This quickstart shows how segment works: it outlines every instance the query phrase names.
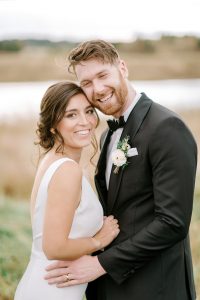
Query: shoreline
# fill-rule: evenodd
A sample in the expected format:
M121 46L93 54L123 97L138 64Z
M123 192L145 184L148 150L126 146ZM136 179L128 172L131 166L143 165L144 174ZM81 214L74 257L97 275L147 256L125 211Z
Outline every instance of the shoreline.
M137 92L143 92L148 95L149 98L173 111L184 110L184 111L191 110L196 110L200 109L200 78L192 79L182 79L159 80L138 80L132 81L132 83ZM0 118L10 118L21 117L19 118L36 117L39 113L40 103L43 95L48 87L59 80L50 80L48 81L38 81L16 82L6 82L4 83L0 82L0 98L5 100L1 102L0 114Z

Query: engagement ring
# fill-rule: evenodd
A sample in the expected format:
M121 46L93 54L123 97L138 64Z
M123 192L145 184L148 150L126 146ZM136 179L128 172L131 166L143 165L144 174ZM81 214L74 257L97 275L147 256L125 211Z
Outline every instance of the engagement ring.
M68 272L65 276L64 274L64 278L65 282L66 282L70 281L69 277L69 273Z

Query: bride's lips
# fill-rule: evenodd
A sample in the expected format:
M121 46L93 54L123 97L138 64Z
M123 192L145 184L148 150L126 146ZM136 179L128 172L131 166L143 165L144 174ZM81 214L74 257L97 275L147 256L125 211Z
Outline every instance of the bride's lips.
M85 129L83 130L79 130L75 131L75 133L81 136L85 136L89 135L91 130L89 129Z

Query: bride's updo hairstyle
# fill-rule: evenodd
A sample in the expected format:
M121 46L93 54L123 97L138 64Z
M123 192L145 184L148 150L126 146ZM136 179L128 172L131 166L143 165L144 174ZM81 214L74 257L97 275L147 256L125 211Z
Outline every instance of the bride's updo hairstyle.
M65 114L66 108L70 100L73 96L81 94L85 95L81 87L74 83L69 81L65 81L63 82L59 82L52 85L48 88L43 97L41 102L40 109L40 115L38 125L36 132L38 137L38 141L34 144L41 146L46 153L51 150L54 146L56 142L60 142L55 152L63 154L64 148L64 141L62 136L56 128L59 122L61 121ZM92 141L92 144L94 148L96 154L97 148L97 144L95 136ZM97 120L97 127L99 123L99 118L96 112Z

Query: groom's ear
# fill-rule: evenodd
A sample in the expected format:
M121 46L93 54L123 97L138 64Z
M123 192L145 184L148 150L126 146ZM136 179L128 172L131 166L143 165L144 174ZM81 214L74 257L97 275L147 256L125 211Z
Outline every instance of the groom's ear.
M124 78L128 78L129 72L128 74L128 69L126 65L125 61L120 59L119 62L119 69L123 77Z

